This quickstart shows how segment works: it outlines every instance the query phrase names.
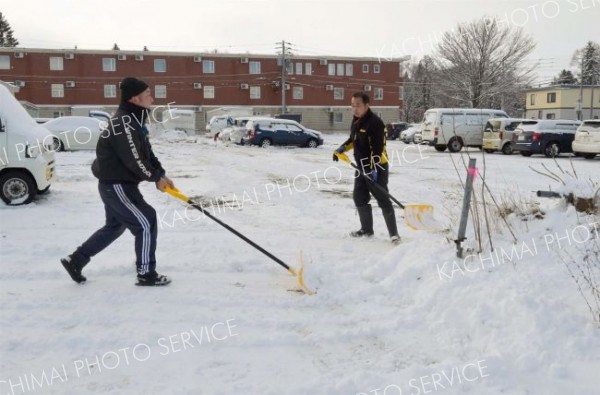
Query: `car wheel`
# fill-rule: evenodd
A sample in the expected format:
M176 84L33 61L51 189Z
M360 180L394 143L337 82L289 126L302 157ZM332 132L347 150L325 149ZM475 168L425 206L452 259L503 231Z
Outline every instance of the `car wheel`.
M37 189L35 182L31 176L24 172L20 171L11 171L13 172L8 172L0 176L0 198L8 205L21 205L30 203L36 195Z
M484 149L484 152L490 154L494 153L496 150L492 149Z
M267 138L266 138L262 140L261 139L260 145L261 147L266 148L270 147L272 144L271 140Z
M459 138L455 137L452 137L448 143L448 150L453 153L458 152L463 148L463 144L461 140Z
M53 144L52 149L56 152L60 152L66 150L64 149L64 145L62 142L59 138L54 138L53 140Z
M307 143L307 147L312 148L317 148L318 146L318 141L314 139L309 139Z
M435 145L434 147L436 151L440 152L444 152L446 150L446 146L444 145Z
M525 157L529 157L532 156L532 152L526 151L521 151L521 155Z
M556 142L549 142L546 146L544 150L544 155L549 158L553 158L559 155L560 153L560 147L558 143Z
M513 154L513 150L511 145L510 143L506 143L502 148L502 153L505 155L511 155Z
M596 155L597 154L591 153L587 153L589 154L583 154L583 157L586 159L594 159Z

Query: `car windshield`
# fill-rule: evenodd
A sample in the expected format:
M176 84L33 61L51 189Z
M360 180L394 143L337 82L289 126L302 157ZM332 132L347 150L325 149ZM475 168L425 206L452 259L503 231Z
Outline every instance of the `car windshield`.
M505 131L514 131L521 122L522 121L512 121L514 122L507 123L505 126Z
M585 126L590 127L596 129L600 129L600 120L595 120L597 121L586 121L582 124Z

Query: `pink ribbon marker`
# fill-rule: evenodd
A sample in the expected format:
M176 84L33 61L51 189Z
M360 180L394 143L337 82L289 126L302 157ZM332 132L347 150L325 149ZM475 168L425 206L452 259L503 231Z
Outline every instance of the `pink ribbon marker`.
M469 168L468 171L468 175L470 175L474 177L474 178L479 174L479 170L476 168Z

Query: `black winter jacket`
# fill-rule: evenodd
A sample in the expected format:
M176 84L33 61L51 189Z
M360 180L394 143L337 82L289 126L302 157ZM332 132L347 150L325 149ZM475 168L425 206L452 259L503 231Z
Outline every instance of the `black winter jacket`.
M381 119L369 109L362 118L353 117L350 136L344 143L345 150L353 149L356 164L363 167L363 171L367 173L374 169L376 164L386 164L388 161L386 150L385 125Z
M92 172L102 183L138 183L142 181L157 181L166 174L159 161L154 154L148 138L145 123L148 114L147 110L131 103L125 103L120 105L117 111L111 120L109 127L101 133L96 149L97 158L92 165Z

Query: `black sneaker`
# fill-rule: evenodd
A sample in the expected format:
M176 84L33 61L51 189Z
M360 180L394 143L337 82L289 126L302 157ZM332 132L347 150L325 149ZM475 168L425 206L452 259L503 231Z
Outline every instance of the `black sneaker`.
M371 237L375 234L374 233L373 231L366 231L362 229L359 229L361 230L351 232L350 235L352 237Z
M81 274L82 266L78 265L72 261L72 257L70 254L69 256L60 260L61 263L70 276L74 281L78 283L82 283L86 281L86 277Z
M161 275L155 272L150 272L152 273L147 273L143 275L138 274L137 278L138 282L135 284L141 286L163 286L169 284L171 281L167 276Z

